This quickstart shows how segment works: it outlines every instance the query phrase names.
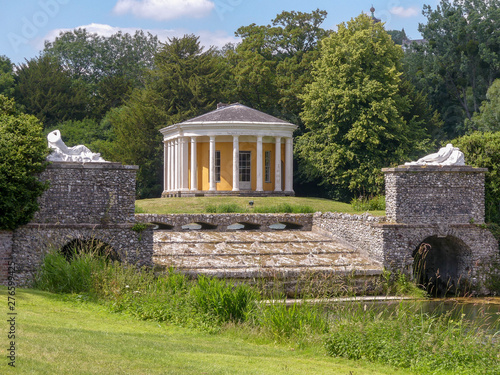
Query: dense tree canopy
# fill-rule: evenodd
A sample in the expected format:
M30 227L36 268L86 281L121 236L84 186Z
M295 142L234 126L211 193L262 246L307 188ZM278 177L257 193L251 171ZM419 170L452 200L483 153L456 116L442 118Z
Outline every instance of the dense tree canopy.
M479 112L475 112L471 121L466 121L467 127L468 129L473 130L496 132L500 131L500 79L496 79L488 90L486 96L486 100L482 102Z
M453 145L460 148L463 151L467 165L471 165L476 167L489 168L486 174L485 189L485 216L487 222L494 222L500 225L500 132L476 132L456 139L452 141Z
M29 222L38 208L37 198L41 195L47 186L37 180L36 174L42 172L46 166L45 158L48 154L46 140L42 132L42 126L36 117L16 112L13 101L0 94L0 229L14 229L18 226Z
M9 58L5 56L0 56L0 94L8 97L12 97L14 93L14 85L15 81L13 71L13 65Z
M414 154L426 149L429 141L428 124L418 120L418 114L409 116L413 105L408 95L411 89L408 85L403 87L400 75L403 52L401 47L395 45L380 23L375 23L367 15L361 15L346 24L339 25L338 30L323 40L320 57L313 72L314 82L305 89L303 118L307 131L297 139L296 152L299 159L300 175L310 180L316 179L330 190L334 197L344 199L353 194L379 194L383 183L380 169L405 160Z
M224 101L223 90L227 74L226 65L222 63L221 56L212 49L203 51L197 36L187 35L182 38L174 38L164 45L155 57L155 69L150 72L145 88L135 91L123 107L113 110L108 117L116 138L111 151L111 158L127 163L138 164L140 168L138 175L138 197L158 197L162 191L162 139L158 129L214 109L218 101Z
M43 56L29 60L17 67L16 76L15 98L18 104L22 105L26 113L36 116L47 128L59 122L71 119L79 120L84 118L86 114L87 104L87 97L84 89L78 80L73 80L67 71L63 69L58 60L48 56Z
M428 23L420 25L419 30L427 42L407 53L407 75L417 87L427 93L432 104L440 111L445 123L445 130L450 138L465 133L464 120L470 120L484 99L488 88L496 78L500 78L500 0L485 0L442 0L435 10L426 4L423 11Z

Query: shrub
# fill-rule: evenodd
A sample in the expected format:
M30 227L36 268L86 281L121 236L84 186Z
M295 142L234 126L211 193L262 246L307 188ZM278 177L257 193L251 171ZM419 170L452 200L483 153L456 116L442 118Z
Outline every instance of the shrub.
M38 204L37 200L48 187L48 185L39 181L36 175L42 172L47 164L45 159L48 153L47 143L42 131L42 124L33 116L16 113L14 109L14 101L0 94L0 229L14 229L20 225L28 223L38 209Z
M355 211L382 211L386 209L385 200L385 196L379 195L381 196L369 197L363 197L363 196L356 198L351 199L351 205Z
M254 304L256 297L256 293L249 285L243 284L234 285L225 281L214 278L213 279L200 275L195 286L191 290L191 294L194 299L194 306L197 311L204 315L213 315L221 322L240 322L245 321Z

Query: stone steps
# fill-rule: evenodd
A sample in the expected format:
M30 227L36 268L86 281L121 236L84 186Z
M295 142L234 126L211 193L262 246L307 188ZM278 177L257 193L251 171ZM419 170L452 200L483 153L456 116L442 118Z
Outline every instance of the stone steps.
M239 231L229 232L195 231L177 232L157 230L154 235L154 261L157 266L172 267L191 275L203 274L212 276L236 278L250 278L277 275L291 277L308 272L318 272L330 274L380 275L382 266L362 255L356 250L338 241L311 231L283 231L269 232Z

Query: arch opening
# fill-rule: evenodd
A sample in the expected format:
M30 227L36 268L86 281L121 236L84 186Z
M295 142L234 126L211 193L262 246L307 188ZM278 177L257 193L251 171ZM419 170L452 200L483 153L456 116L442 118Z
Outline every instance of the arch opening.
M217 229L217 225L209 224L211 223L199 222L191 222L193 223L186 224L181 227L184 230L213 230Z
M61 252L68 261L71 261L76 255L81 254L91 254L95 255L99 257L103 257L107 260L114 261L121 261L119 255L112 247L112 246L98 239L92 238L94 239L74 239L69 242L61 248Z
M437 236L431 236L423 240L413 252L413 275L415 282L425 288L430 295L440 297L448 295L466 294L470 290L469 285L469 280L471 269L471 252L469 247L460 239L452 236L441 237Z

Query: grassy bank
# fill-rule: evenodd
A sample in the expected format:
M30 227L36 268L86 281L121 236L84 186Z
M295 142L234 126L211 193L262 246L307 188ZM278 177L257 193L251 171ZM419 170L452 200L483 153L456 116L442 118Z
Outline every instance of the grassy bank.
M166 198L150 199L140 200L136 201L136 213L154 213L158 214L181 213L236 212L317 212L342 212L354 214L358 214L365 211L353 209L353 205L322 198L284 197L219 197ZM372 215L381 216L385 215L385 211L369 211ZM253 201L253 206L248 205L250 201Z
M388 366L371 364L365 361L352 361L344 359L327 357L321 352L294 350L290 346L274 344L268 340L257 341L242 338L229 329L224 333L216 335L154 321L140 321L124 314L110 313L106 307L97 303L85 302L77 295L58 295L46 292L18 289L16 296L18 304L18 324L16 368L9 368L5 354L5 334L1 352L0 374L9 374L198 374L374 374L410 374L403 370L395 370ZM6 288L0 287L1 295L6 297Z
M275 343L279 347L310 355L316 359L325 353L336 359L345 359L372 363L375 369L388 364L422 374L500 374L500 342L490 332L499 328L479 319L473 322L466 320L463 315L423 313L418 305L406 304L398 305L388 314L359 303L343 304L313 304L305 302L287 307L279 288L271 290L202 277L193 280L173 271L157 276L150 272L94 259L89 255L78 256L66 267L61 267L62 257L55 253L48 256L37 279L37 286L42 289L64 293L77 293L81 298L100 302L108 311L128 315L140 320L164 323L210 333L226 339L229 335L238 340L245 338L246 342ZM274 299L274 303L260 303L263 298ZM276 370L263 371L255 369L255 373L272 373ZM328 296L329 290L325 289L323 296ZM323 373L321 367L315 373ZM367 373L364 369L358 373Z

